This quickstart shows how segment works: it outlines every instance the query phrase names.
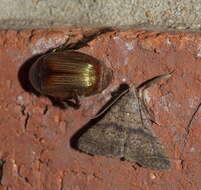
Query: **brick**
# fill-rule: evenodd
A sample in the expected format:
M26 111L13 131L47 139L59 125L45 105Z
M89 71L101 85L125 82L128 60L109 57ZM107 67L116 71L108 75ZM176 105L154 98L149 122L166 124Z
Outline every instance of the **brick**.
M134 30L118 30L101 35L79 50L103 61L114 71L114 79L111 85L102 93L89 97L81 99L82 107L78 110L70 109L61 109L53 104L48 98L33 93L27 82L27 69L31 63L31 58L52 48L60 45L67 41L74 42L82 38L84 33L89 32L90 29L56 28L36 30L24 30L18 31L12 30L0 31L0 87L1 91L0 96L0 155L6 161L1 182L4 189L53 189L80 189L84 190L97 189L122 189L126 190L135 189L154 189L158 190L181 189L199 189L201 185L201 166L200 162L201 148L200 132L201 120L201 108L197 108L201 101L201 34L193 32L169 32ZM164 144L172 163L171 171L153 171L143 168L131 163L113 158L108 158L97 156L90 156L75 150L70 143L76 138L76 134L98 111L111 97L111 93L122 83L133 84L137 85L155 76L173 71L172 77L166 81L162 81L149 88L147 92L150 108L154 111L156 122L160 125L154 125L153 128L156 134Z

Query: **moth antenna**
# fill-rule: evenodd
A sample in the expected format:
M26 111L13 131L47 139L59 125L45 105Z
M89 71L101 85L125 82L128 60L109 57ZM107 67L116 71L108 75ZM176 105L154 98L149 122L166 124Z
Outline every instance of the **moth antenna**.
M126 90L122 92L116 97L114 98L116 99L112 100L113 101L102 110L101 111L100 113L99 113L94 117L92 119L98 118L100 116L104 113L116 102L125 94L129 91L129 88L127 89Z
M150 114L151 110L147 110L146 102L143 94L144 90L148 88L155 83L164 78L170 78L172 72L170 72L170 73L157 76L141 84L136 88L138 93L139 98L143 101L144 108L145 108L147 113L148 113L149 116ZM118 95L110 104L94 117L91 119L94 119L100 116L104 113L116 102L125 94L127 93L132 86L134 86L134 84L131 84L130 87ZM154 120L151 115L150 119L153 123L158 124L158 123L154 121Z
M172 76L171 74L175 71L172 71L172 72L154 77L144 82L137 86L136 91L137 89L138 96L141 101L142 101L143 107L144 107L147 114L150 120L154 123L158 125L159 125L155 120L154 115L151 109L149 109L146 105L145 91L145 90L157 82L163 79L167 79L171 77Z
M154 84L162 79L167 79L171 77L172 76L171 74L175 71L173 71L167 74L165 74L159 75L148 80L142 83L136 87L136 88L139 93L144 91L144 90L148 88Z

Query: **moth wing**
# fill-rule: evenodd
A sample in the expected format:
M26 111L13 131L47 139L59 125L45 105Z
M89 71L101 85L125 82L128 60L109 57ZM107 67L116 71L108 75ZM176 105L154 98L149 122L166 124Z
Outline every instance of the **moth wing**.
M78 140L78 149L89 154L96 155L101 155L111 157L123 157L124 151L124 144L126 137L126 132L122 127L112 123L98 123L86 131Z
M170 169L170 162L167 156L161 143L153 136L149 133L149 134L144 131L144 130L139 129L133 130L133 129L129 131L128 137L125 144L125 159L131 161L138 163L140 166L156 170L166 170Z

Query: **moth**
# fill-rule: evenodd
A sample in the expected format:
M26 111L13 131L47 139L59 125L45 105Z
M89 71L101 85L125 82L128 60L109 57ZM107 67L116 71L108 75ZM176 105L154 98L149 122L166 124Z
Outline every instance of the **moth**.
M112 106L100 116L101 118L96 124L92 126L84 133L80 137L77 142L77 148L81 151L87 153L91 155L100 155L108 157L115 157L137 163L139 165L143 167L148 168L155 170L168 170L170 167L170 162L168 156L167 156L163 146L159 141L154 135L151 129L152 122L151 119L152 117L147 107L146 107L144 98L143 94L144 90L157 81L163 78L168 78L171 76L169 74L165 74L154 78L148 81L148 83L144 83L137 88L132 85L126 92L126 94L119 98L116 103Z

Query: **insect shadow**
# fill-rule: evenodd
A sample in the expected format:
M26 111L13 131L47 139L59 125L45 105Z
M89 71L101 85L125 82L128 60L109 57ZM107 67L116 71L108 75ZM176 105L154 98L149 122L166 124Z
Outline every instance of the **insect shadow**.
M34 56L33 56L24 62L24 63L20 68L18 74L18 79L20 83L22 88L27 92L34 94L38 97L44 96L39 93L39 92L34 89L29 79L29 72L31 67L40 57L44 55L44 53L40 54L38 54ZM65 106L58 100L52 97L48 96L47 97L49 98L53 105L54 106L58 107L62 109L65 109Z
M40 96L40 94L34 89L29 80L29 71L31 67L33 64L34 63L35 63L37 59L43 55L44 54L39 54L34 56L33 56L24 62L24 63L20 68L18 74L18 79L20 83L22 88L27 92L33 93L34 94L38 96Z
M44 53L38 54L33 56L25 61L23 65L20 68L18 74L18 79L20 83L22 88L27 92L35 94L38 97L43 96L43 95L36 91L32 85L29 79L29 72L32 66L40 57L49 53L57 51L70 50L77 50L83 47L88 46L88 43L100 35L105 33L114 31L114 29L113 29L109 27L105 28L101 28L94 32L89 33L85 35L86 34L83 34L83 38L79 40L75 43L69 43L67 42L59 47L50 49ZM60 100L51 96L48 96L44 95L50 99L53 105L62 109L65 109L67 104L67 106L77 108L76 106L73 102L69 100L65 100L65 104Z

